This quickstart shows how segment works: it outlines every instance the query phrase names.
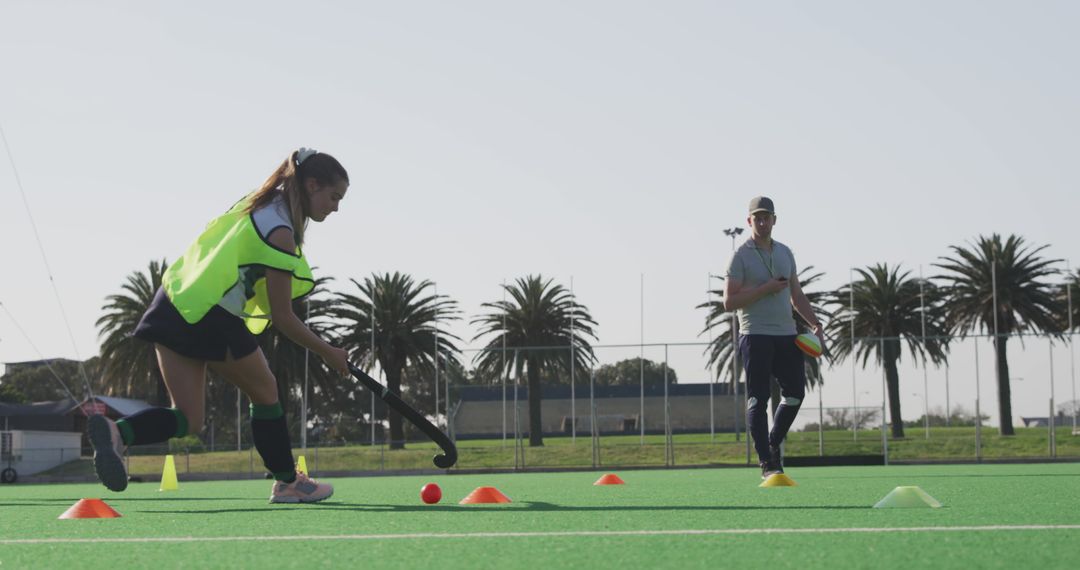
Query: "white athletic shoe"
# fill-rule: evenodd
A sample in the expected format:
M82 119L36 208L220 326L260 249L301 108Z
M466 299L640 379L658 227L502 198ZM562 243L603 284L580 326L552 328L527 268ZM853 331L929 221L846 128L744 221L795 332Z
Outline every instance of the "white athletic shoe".
M333 495L333 486L327 483L321 483L298 471L295 479L291 484L283 481L275 481L270 499L270 503L310 503L322 501Z

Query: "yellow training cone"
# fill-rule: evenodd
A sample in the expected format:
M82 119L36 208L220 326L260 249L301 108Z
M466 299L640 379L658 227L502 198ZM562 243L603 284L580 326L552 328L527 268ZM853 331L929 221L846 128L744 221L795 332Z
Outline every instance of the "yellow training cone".
M167 491L178 490L178 484L177 477L173 455L166 455L164 467L159 491Z
M305 475L308 475L308 471L305 458L303 455L298 457L297 470Z
M758 486L764 488L779 487L791 487L796 486L796 483L787 475L783 473L778 473L771 475Z
M898 486L884 498L874 505L874 508L941 508L942 504L917 486Z

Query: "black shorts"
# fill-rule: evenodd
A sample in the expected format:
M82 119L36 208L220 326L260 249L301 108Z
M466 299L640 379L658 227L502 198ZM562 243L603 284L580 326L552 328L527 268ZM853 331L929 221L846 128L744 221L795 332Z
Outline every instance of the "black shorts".
M767 402L770 396L770 384L773 377L777 380L781 388L782 396L795 398L802 400L805 396L806 383L805 370L806 358L795 343L795 335L786 335L778 336L758 334L749 334L740 336L739 347L746 373L748 396L760 402Z
M151 304L136 327L133 336L146 341L160 344L182 355L196 359L210 361L225 361L228 355L235 360L249 355L259 347L256 338L247 328L242 319L230 313L220 306L214 306L198 323L190 324L185 321L163 290L159 287Z

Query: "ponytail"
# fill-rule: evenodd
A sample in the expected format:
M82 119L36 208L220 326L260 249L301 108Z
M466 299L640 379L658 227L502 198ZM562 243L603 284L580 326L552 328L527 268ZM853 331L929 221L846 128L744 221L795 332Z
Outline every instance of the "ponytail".
M309 214L308 203L304 188L305 180L314 179L318 185L331 185L342 181L349 183L348 174L339 162L330 155L312 150L301 148L290 155L251 196L251 202L245 210L249 213L271 203L277 196L279 191L284 195L293 226L294 240L298 247L302 245Z

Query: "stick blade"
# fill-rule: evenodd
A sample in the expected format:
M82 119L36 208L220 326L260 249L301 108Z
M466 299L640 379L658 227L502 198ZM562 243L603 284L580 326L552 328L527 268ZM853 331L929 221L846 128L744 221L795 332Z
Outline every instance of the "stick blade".
M438 467L442 469L447 469L456 464L457 458L456 450L453 450L453 452L448 454L439 454L433 457L433 463Z

